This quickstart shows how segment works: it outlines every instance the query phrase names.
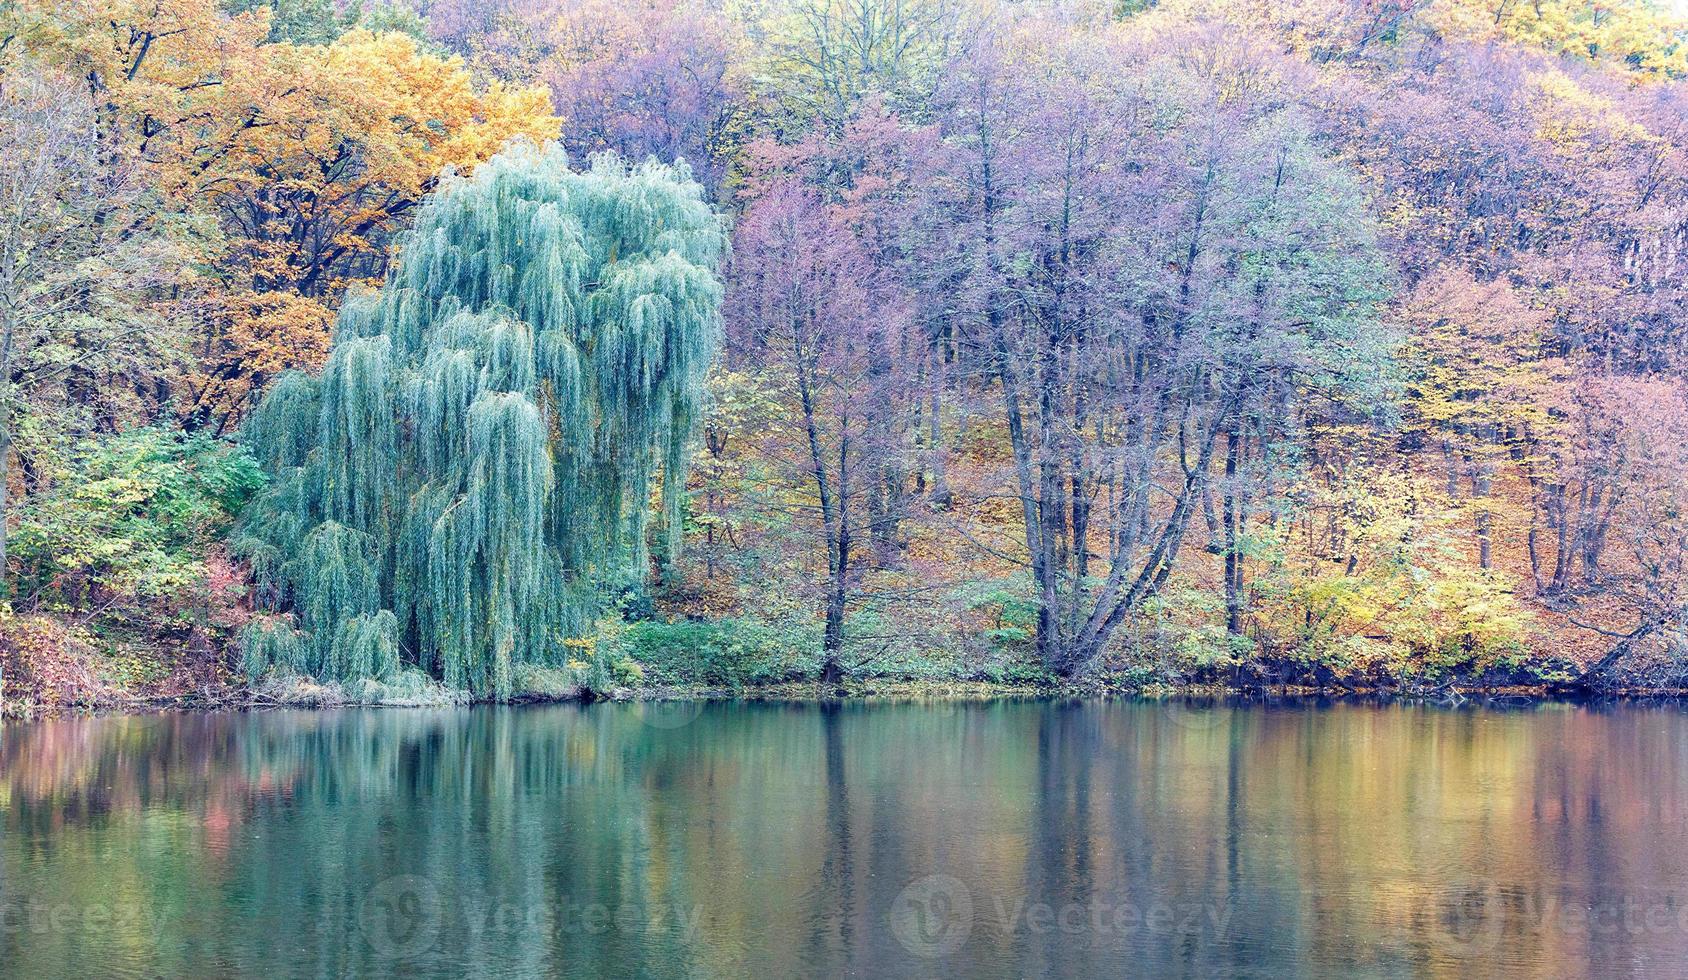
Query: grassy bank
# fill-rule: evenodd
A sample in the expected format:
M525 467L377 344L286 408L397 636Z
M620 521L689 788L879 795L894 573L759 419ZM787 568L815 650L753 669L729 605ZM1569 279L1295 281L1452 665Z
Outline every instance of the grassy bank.
M1300 653L1229 652L1214 645L1143 643L1113 649L1096 670L1076 680L1047 671L1025 629L970 629L963 622L938 639L856 642L846 651L849 668L840 684L822 685L817 625L811 620L649 618L629 622L616 618L601 625L594 640L571 647L559 667L518 666L506 702L691 700L813 701L873 697L971 699L1042 697L1329 697L1450 701L1502 697L1535 698L1597 694L1678 695L1686 691L1679 672L1669 660L1635 657L1595 679L1575 660L1515 651L1503 657L1458 652L1448 656L1337 660ZM236 630L199 628L119 630L81 626L63 616L10 618L0 636L6 715L35 716L66 712L250 709L271 707L446 706L476 702L471 692L449 688L412 666L376 680L325 682L272 666L251 677L244 666Z
M1134 699L1151 701L1252 704L1317 701L1361 703L1420 703L1453 706L1468 704L1515 706L1546 700L1629 699L1680 699L1688 696L1686 687L1612 686L1594 690L1547 684L1503 684L1466 682L1371 684L1367 685L1245 684L1144 679L1140 672L1102 674L1080 681L997 681L972 679L851 677L834 686L807 679L727 685L703 682L655 683L597 689L556 680L523 688L498 704L683 702L834 703L842 701L917 701L974 702L1006 700ZM233 684L168 694L106 690L100 697L66 702L44 702L12 697L0 703L0 718L33 719L79 714L369 707L448 707L493 702L445 687L415 674L389 685L370 682L354 686L318 683L302 678L272 678L257 684Z

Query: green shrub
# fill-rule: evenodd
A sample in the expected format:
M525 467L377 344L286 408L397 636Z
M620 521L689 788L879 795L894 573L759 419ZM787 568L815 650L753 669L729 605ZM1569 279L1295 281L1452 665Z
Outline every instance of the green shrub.
M1038 605L1032 580L1026 573L1005 578L987 579L967 584L955 590L949 598L964 611L986 617L985 637L993 648L1001 651L1018 653L1033 649L1035 643Z
M548 700L560 700L578 696L582 687L578 672L568 667L554 667L531 663L517 664L513 669L513 688L515 697Z
M728 686L773 682L811 675L818 669L819 628L808 624L792 627L746 618L735 618L711 622L645 620L629 624L619 634L621 648L642 667L644 680L655 683L693 683Z
M17 509L17 527L11 538L17 596L31 596L42 608L71 610L128 599L169 599L202 582L206 551L231 524L234 516L264 481L261 472L244 450L205 436L188 436L160 427L150 427L80 442L48 466L48 489L25 498Z

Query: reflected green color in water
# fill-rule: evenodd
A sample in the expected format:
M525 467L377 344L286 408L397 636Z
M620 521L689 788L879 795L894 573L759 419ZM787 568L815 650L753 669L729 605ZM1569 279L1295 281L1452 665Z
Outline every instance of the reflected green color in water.
M624 705L156 716L11 724L0 730L0 974L31 977L412 974L728 976L1067 975L1682 976L1688 963L1688 717L1668 709L1553 706L1514 712L1364 706L1191 709L1134 704Z

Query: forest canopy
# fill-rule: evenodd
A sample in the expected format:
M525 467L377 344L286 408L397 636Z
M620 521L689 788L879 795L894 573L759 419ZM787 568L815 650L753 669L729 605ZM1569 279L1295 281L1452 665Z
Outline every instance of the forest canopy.
M1420 688L1449 683L1677 686L1688 667L1688 401L1688 11L1663 0L1103 0L1063 4L982 0L3 0L0 24L0 532L5 673L44 699L313 677L348 685L410 678L485 697L551 687L873 678Z

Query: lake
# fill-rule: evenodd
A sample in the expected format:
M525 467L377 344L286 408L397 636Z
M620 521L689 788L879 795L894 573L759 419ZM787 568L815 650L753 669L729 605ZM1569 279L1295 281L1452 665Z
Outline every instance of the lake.
M807 705L719 703L188 714L7 723L0 731L0 974L19 977L432 975L799 976L1680 976L1688 972L1688 715L1665 707L1549 705L1511 710L1312 704L1236 707L1127 702Z

